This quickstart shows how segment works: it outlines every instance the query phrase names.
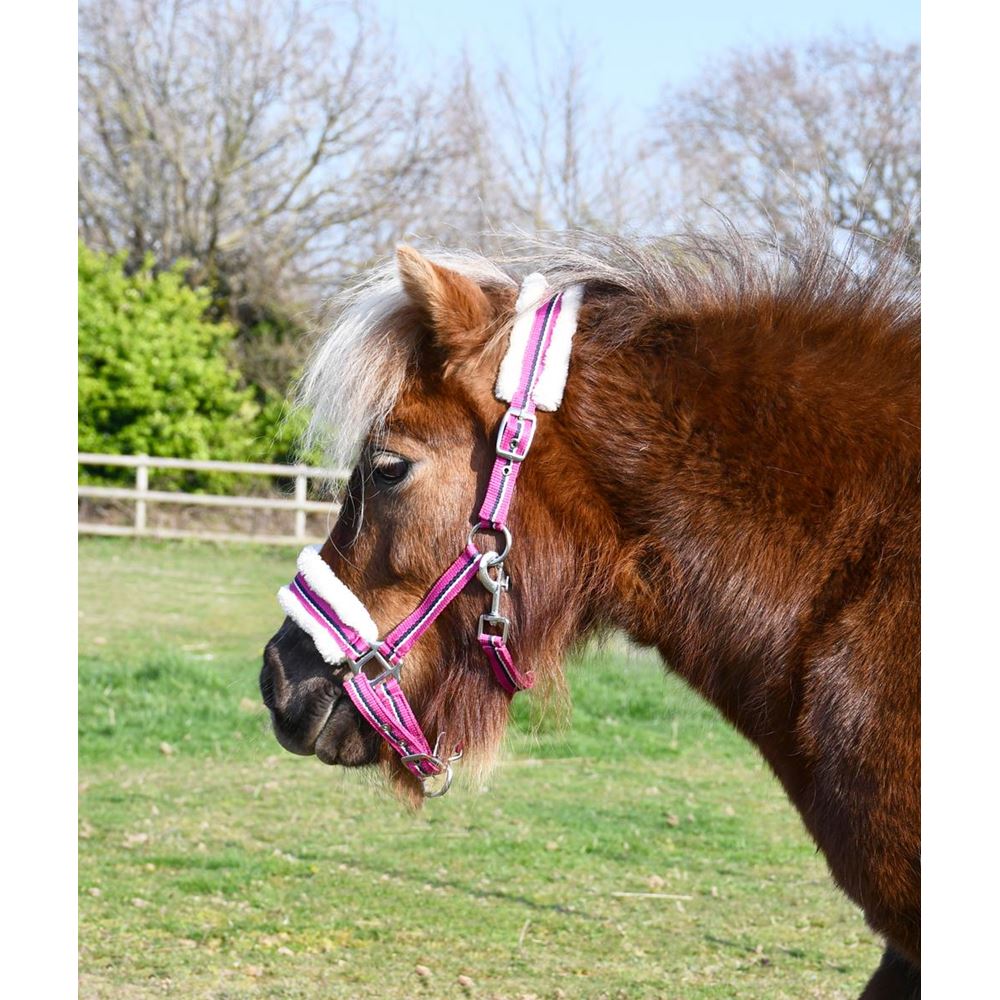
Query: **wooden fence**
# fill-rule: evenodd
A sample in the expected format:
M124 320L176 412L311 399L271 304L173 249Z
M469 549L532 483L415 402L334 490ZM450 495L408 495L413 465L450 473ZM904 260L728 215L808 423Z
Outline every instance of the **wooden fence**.
M134 503L133 524L113 524L79 521L78 533L87 534L179 539L186 538L292 545L323 540L307 535L307 513L337 513L337 505L331 502L311 501L307 499L309 479L343 480L348 474L344 471L297 465L249 463L153 457L144 455L122 455L78 453L78 465L122 466L135 468L135 488L88 485L78 485L78 497L83 498L130 501ZM202 531L151 526L146 522L149 504L171 504L242 509L294 511L294 533L290 535L257 534L217 531ZM149 488L149 469L170 469L255 474L294 480L294 498L235 496L153 490Z

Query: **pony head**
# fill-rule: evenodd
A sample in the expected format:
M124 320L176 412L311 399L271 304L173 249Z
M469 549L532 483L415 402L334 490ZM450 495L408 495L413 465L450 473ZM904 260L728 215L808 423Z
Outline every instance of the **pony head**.
M333 457L353 464L338 519L318 557L366 607L380 636L410 613L463 545L473 526L494 463L497 428L506 410L495 390L517 310L518 286L511 277L480 259L457 259L439 264L406 247L399 249L395 268L378 270L343 300L338 322L317 351L304 380L304 398L312 408L314 433L334 430ZM606 534L595 530L593 505L579 501L577 448L559 430L557 413L540 415L509 520L516 541L505 566L514 583L507 612L511 622L511 645L519 662L550 688L559 684L559 666L567 648L593 618L586 592L594 590L573 539ZM477 621L489 604L481 586L467 586L407 655L400 683L421 727L446 755L458 748L480 768L492 761L506 726L510 696L493 676L477 640ZM362 766L382 760L406 789L417 786L344 692L347 666L330 667L309 635L288 618L265 649L260 685L280 743L292 752L315 755L328 764Z

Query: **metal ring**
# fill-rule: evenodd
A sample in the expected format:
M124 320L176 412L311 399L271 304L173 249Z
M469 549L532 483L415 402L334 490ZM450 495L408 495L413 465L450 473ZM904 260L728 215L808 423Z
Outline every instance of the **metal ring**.
M415 775L421 783L421 787L424 797L431 798L443 796L450 788L453 778L453 771L450 762L460 758L454 756L445 761L430 753L418 752L400 757L403 764L418 761L427 761L443 769L434 775ZM445 775L442 787L435 791L428 792L426 782L432 778L439 777L442 773Z
M496 558L491 561L489 565L495 565L504 561L507 557L510 551L512 544L512 537L511 533L507 527L495 528L482 522L477 522L472 528L468 536L467 545L472 545L474 536L479 533L489 531L500 532L503 534L505 546L502 552L495 553Z
M423 779L422 784L422 793L425 798L433 798L442 796L447 793L451 785L453 778L453 771L450 763L444 762L445 769L444 773L445 777L442 787L435 791L427 791L427 778Z

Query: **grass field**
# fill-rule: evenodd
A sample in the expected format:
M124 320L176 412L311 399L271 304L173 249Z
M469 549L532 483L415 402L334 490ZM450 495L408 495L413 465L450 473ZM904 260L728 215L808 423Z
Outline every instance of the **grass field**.
M854 998L878 961L880 949L855 908L835 890L794 812L756 754L707 707L651 660L618 650L595 651L568 666L574 705L572 725L561 730L539 719L529 697L521 696L506 756L486 791L460 786L413 816L364 776L288 755L272 739L256 688L260 647L281 620L273 594L295 563L290 551L83 538L80 547L80 973L83 998L208 997L214 998L595 997Z

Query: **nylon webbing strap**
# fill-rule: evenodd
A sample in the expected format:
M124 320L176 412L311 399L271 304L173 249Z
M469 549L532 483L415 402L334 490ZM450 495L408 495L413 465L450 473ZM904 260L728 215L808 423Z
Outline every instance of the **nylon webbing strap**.
M353 662L370 649L369 643L365 641L355 629L342 620L330 604L315 590L310 586L303 574L299 572L289 586L289 590L302 606L306 613L325 631L341 650L344 656Z
M521 374L517 389L503 418L497 436L497 456L479 513L479 519L497 529L505 527L509 509L521 463L527 454L534 437L537 419L533 392L544 369L546 352L550 344L562 306L563 293L559 293L544 303L537 309L526 350L522 360Z
M405 766L419 778L431 777L441 773L442 767L433 757L432 750L403 693L396 678L391 676L375 686L364 673L358 672L345 683L345 689L358 711L400 756Z
M295 599L308 617L299 619L317 640L316 628L332 640L340 654L351 663L356 672L344 684L345 691L361 714L401 756L406 767L421 779L440 773L443 768L436 759L395 676L404 657L413 645L476 574L481 553L470 543L432 586L416 609L400 623L374 648L344 619L321 592L322 585L312 585L301 571L287 587L288 594ZM367 661L384 668L373 678L369 678L362 670ZM336 579L330 567L325 567L330 578Z
M416 609L393 629L379 644L374 662L383 664L387 670L372 680L360 669L344 683L344 689L359 712L386 740L400 756L405 766L420 779L441 773L443 767L432 754L432 750L392 670L397 672L402 660L415 643L475 575L481 555L471 543L434 583ZM357 663L358 656L348 656Z
M398 664L410 650L415 643L476 574L481 553L470 543L463 552L439 578L415 610L386 636L379 646L379 650L390 662Z
M533 672L521 673L517 668L502 636L480 633L477 638L497 681L510 697L520 690L528 689L534 685Z

